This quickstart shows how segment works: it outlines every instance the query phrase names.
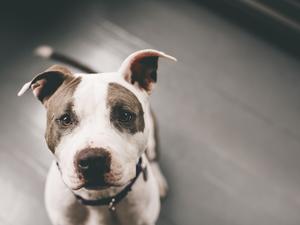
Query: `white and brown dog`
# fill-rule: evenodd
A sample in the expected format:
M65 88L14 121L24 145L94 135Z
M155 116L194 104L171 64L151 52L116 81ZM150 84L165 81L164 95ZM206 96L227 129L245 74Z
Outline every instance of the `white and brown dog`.
M45 194L46 207L53 225L107 225L111 224L134 225L154 225L158 217L160 209L160 198L166 194L167 184L155 159L156 153L155 125L148 98L157 79L157 65L159 57L164 57L172 60L176 59L162 52L154 50L143 50L131 54L122 64L118 71L112 73L74 74L64 67L60 66L53 66L24 85L18 95L22 95L25 91L31 88L35 96L40 100L47 110L47 125L45 137L48 146L55 158L48 175Z

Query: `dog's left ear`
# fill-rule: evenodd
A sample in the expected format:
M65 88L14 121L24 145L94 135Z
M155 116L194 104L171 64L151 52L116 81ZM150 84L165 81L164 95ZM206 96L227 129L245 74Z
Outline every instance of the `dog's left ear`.
M38 98L44 104L46 100L50 98L53 93L60 87L62 83L68 79L72 79L73 78L73 74L65 67L58 65L54 65L49 68L45 71L41 73L36 76L30 81L24 84L20 91L18 92L18 96L20 96L24 94L28 89L32 89L34 96Z
M157 82L157 73L158 57L164 57L170 59L177 62L176 58L159 51L150 49L146 49L139 51L135 52L127 57L122 64L119 70L121 74L125 79L127 81L132 84L138 84L138 87L146 91L150 94L153 88L153 84Z

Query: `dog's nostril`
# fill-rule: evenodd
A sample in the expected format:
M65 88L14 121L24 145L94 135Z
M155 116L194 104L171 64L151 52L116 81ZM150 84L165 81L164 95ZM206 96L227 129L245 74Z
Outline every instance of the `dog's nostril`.
M103 173L108 172L109 168L109 167L106 156L89 156L78 160L78 167L81 172L85 174L83 175L88 175L96 173Z
M80 160L79 160L78 164L79 168L83 170L87 170L89 168L89 164L88 160L84 159Z

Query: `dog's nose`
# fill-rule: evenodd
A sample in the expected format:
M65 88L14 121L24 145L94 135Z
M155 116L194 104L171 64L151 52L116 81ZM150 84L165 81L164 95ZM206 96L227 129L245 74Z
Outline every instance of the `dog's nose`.
M99 172L105 172L107 169L106 161L106 157L104 154L103 156L99 155L100 156L90 156L79 159L78 164L79 169L83 172L87 172L90 170L94 170L94 169L98 171Z
M78 171L81 178L82 178L87 182L99 182L102 180L104 183L104 177L103 179L104 174L110 171L110 166L111 162L110 155L108 151L102 148L90 148L80 151L80 152L77 156L75 162Z

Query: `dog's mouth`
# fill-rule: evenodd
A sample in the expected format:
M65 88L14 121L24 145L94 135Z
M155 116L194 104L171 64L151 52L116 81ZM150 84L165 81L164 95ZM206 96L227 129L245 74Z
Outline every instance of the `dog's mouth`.
M110 187L111 187L113 186L109 184L104 182L99 181L97 182L87 182L83 185L83 189L84 188L88 190L101 190L106 189Z
M119 187L120 185L109 183L99 180L95 181L86 181L77 186L71 189L75 191L83 188L89 190L102 190L107 189L113 187Z
M102 190L112 187L113 185L106 184L94 183L82 183L82 184L75 186L77 187L72 187L71 189L75 191L79 190L83 188L87 189L88 190Z

